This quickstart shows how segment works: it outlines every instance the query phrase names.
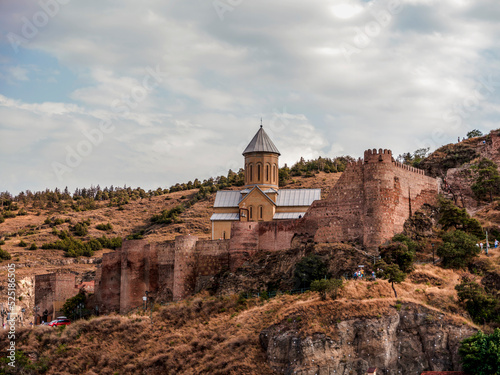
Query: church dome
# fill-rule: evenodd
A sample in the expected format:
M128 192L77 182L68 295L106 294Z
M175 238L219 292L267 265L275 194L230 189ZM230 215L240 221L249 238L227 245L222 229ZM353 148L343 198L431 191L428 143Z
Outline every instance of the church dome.
M245 155L251 153L259 152L266 153L272 153L280 155L280 153L261 125L260 129L258 131L246 148L242 154Z

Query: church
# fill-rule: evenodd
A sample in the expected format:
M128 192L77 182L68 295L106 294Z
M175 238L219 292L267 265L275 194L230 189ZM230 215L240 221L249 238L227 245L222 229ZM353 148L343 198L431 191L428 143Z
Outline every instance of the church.
M261 125L258 131L243 152L244 160L245 184L242 190L223 190L217 192L213 208L213 213L211 217L212 229L212 239L229 239L231 235L231 226L233 222L238 221L248 222L271 221L302 218L311 204L321 198L321 189L279 189L279 160L280 153Z

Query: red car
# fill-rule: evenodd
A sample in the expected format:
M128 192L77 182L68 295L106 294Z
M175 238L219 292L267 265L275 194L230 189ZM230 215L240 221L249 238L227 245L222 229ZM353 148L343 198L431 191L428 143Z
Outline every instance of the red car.
M55 320L51 321L48 325L52 327L67 325L69 325L71 324L70 320L65 317L59 317Z

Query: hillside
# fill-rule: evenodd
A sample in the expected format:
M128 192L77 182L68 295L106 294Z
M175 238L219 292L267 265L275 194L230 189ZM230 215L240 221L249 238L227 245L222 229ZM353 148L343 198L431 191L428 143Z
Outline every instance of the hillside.
M387 281L348 281L342 291L337 301L321 301L317 294L283 295L267 300L258 298L242 299L236 295L213 297L203 294L164 307L156 306L153 314L137 311L126 316L111 316L94 318L89 321L79 321L64 329L52 329L48 327L20 330L18 337L18 348L48 374L66 373L77 374L131 374L135 373L158 374L266 374L303 371L316 371L327 367L327 359L333 358L345 368L354 370L371 365L382 366L408 374L440 364L457 364L458 358L454 352L460 340L476 331L477 327L462 316L453 289L459 278L458 274L429 265L416 267L415 277L397 286L400 295L398 301L394 298L391 286ZM365 358L376 357L385 346L394 346L384 363L360 361L359 356ZM370 337L362 335L365 325L370 324L370 332L380 332ZM457 312L443 312L443 303ZM332 340L345 343L339 346L331 346ZM405 337L405 348L396 343ZM397 360L398 353L405 356L406 361ZM419 342L424 338L428 343L423 348ZM0 338L5 347L5 333ZM24 374L37 373L37 369Z
M65 328L54 329L47 327L19 328L17 336L18 362L22 364L14 373L124 374L309 374L337 372L347 374L362 374L370 366L377 366L392 374L418 374L423 370L460 368L457 350L461 340L480 330L490 332L500 325L500 248L491 249L489 258L478 250L476 243L484 240L484 229L489 230L489 239L500 238L500 192L493 186L492 193L479 196L474 187L483 158L491 159L498 173L500 137L498 131L486 136L444 146L418 163L428 174L443 178L443 200L436 206L426 205L405 223L403 235L380 246L380 258L369 254L356 243L293 242L290 249L278 252L260 251L251 260L231 272L223 270L204 284L205 290L183 301L165 305L155 304L148 311L138 308L123 317L115 314L77 321ZM68 257L66 251L42 249L42 245L70 236L84 242L104 236L108 238L143 238L151 243L170 240L181 234L190 234L208 240L211 232L210 217L215 196L212 190L201 195L199 189L174 190L146 197L134 195L126 202L94 201L92 209L82 210L64 202L54 207L35 207L18 202L13 214L0 224L1 247L12 255L12 259L1 264L1 290L6 290L7 263L16 263L17 304L26 309L24 325L32 319L34 275L52 272L70 272L77 275L77 281L94 279L104 253L117 250L101 249L90 256ZM308 170L288 179L285 188L321 188L324 199L342 174ZM308 291L302 294L287 294L292 290L309 286L312 280L345 278L337 299ZM185 209L168 218L172 224L152 222L154 215L172 211L182 204ZM351 276L361 264L368 275L375 271L378 279L351 280ZM395 268L406 275L391 284L386 280ZM7 348L6 332L0 332L0 341ZM469 293L466 297L458 293L456 287ZM474 254L463 254L465 247ZM98 224L109 225L98 230ZM38 249L29 250L33 243Z
M45 209L17 203L17 208L14 217L5 219L0 225L0 240L6 242L0 247L11 254L12 260L0 263L0 273L1 277L0 288L6 288L6 263L16 263L16 276L20 286L18 294L23 299L17 304L28 311L24 316L27 321L31 320L34 303L33 294L34 275L55 272L70 272L77 275L77 281L93 279L103 253L114 250L106 249L97 251L92 257L68 258L62 250L41 249L42 244L51 243L59 239L54 230L71 232L71 227L79 222L90 220L87 234L79 238L84 241L102 236L126 238L127 236L144 232L142 236L149 241L162 241L174 239L177 235L190 234L209 239L211 235L211 227L210 220L215 194L209 194L206 199L199 200L179 215L180 222L168 225L150 223L153 216L187 202L197 193L199 189L189 189L147 198L138 198L120 206L109 206L108 202L97 202L95 210L76 211L68 207L61 211L56 208ZM311 177L295 176L288 181L286 188L321 188L323 197L327 195L342 173L328 173L320 172ZM103 231L96 229L96 225L110 223L112 230ZM37 246L37 250L28 250L33 243ZM6 295L0 298L0 303L6 303ZM54 225L54 219L60 219L61 224ZM22 242L27 243L26 247L18 246ZM49 217L53 223L44 223Z

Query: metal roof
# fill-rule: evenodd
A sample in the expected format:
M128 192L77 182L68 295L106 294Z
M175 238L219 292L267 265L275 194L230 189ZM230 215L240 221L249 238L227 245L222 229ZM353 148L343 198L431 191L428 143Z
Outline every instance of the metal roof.
M276 189L270 188L264 191L263 192L267 194L270 193L278 193L278 191Z
M238 207L238 205L241 200L241 195L240 191L218 191L215 198L214 207Z
M283 189L278 191L278 196L276 202L277 206L310 206L315 200L319 200L321 197L321 189Z
M239 214L237 213L213 213L210 219L212 221L222 221L239 220Z
M310 206L312 202L321 198L321 189L283 189L279 190L275 204L278 206ZM242 199L242 191L218 191L214 203L214 208L223 207L238 207ZM265 194L268 190L263 193Z
M243 153L243 155L254 152L264 152L275 153L281 155L277 148L266 133L261 125L260 129L258 131L246 148Z
M273 220L290 219L297 219L303 217L307 213L303 212L283 212L281 213L275 213L273 217Z

